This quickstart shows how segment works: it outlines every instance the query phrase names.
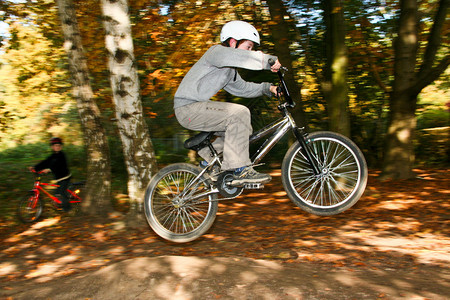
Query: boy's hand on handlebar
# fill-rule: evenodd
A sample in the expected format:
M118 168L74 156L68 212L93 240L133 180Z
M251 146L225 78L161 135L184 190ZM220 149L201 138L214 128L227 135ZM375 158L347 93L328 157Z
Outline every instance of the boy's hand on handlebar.
M275 85L272 85L270 88L270 90L274 95L278 97L282 95L283 94L280 87Z
M275 63L271 66L271 71L274 72L280 71L278 70L280 69L282 65L280 63L278 59L277 59Z
M270 85L270 90L272 94L277 95L278 95L278 86L274 85L272 85L271 87Z

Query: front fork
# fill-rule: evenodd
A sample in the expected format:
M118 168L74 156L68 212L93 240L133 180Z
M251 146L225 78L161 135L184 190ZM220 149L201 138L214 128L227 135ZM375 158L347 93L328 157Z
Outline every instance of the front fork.
M287 118L288 119L291 126L294 134L296 138L300 144L302 153L304 154L309 164L313 171L314 175L320 175L321 171L318 165L318 163L313 154L309 146L306 142L306 141L305 137L308 135L303 132L303 128L300 128L296 125L294 120L289 112L288 112L286 107L282 107L281 109L284 113Z
M282 71L283 69L286 71L288 70L286 68L282 68L276 72L279 77L280 81L280 86L278 86L278 94L282 94L287 101L286 103L280 105L278 108L286 117L289 121L295 136L299 142L301 146L301 150L307 159L313 171L316 176L322 173L316 160L314 158L312 152L306 142L304 133L302 128L297 127L294 120L288 110L288 107L293 108L295 104L292 99L287 88Z
M30 194L31 201L28 201L28 207L32 209L35 209L38 202L39 201L43 201L40 196L40 191L37 189L29 190Z
M312 169L313 169L314 175L318 175L322 173L321 172L317 163L317 161L314 157L310 148L306 142L305 136L300 128L296 127L293 130L295 136L299 142L301 146L301 150L307 159Z

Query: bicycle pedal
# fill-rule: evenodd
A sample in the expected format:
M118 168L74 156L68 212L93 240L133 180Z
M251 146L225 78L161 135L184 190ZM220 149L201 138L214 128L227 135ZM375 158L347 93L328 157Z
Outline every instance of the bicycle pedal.
M247 183L242 186L246 189L263 189L264 187L264 185L260 183Z

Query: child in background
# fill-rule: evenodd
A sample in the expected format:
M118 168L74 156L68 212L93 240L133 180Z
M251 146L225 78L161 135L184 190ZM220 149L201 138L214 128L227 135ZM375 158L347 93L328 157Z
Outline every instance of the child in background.
M32 167L29 168L37 172L43 170L44 173L52 172L56 181L59 186L55 192L60 195L60 199L62 203L62 207L63 211L68 212L71 208L67 193L67 189L70 182L71 174L69 170L65 154L62 150L63 143L61 138L57 137L53 137L50 141L50 143L53 153L49 157Z

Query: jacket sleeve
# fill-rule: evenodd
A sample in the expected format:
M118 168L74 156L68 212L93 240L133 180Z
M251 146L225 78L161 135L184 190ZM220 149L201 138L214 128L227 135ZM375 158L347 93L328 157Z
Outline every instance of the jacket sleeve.
M253 98L258 97L264 95L271 97L270 88L271 84L266 82L262 83L258 83L248 82L242 79L238 72L236 70L236 78L231 80L224 88L229 93L238 97Z
M41 171L41 170L50 168L51 159L51 155L44 160L40 162L33 167L35 170L36 171Z
M209 49L211 50L207 52L210 52L205 57L208 63L214 66L219 68L226 67L234 67L247 69L252 70L270 70L269 58L275 60L279 59L275 56L265 54L260 51L253 51L238 49L227 47L221 45L217 45Z

